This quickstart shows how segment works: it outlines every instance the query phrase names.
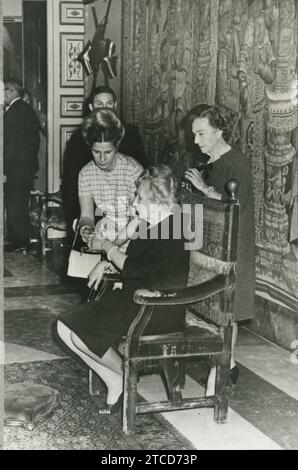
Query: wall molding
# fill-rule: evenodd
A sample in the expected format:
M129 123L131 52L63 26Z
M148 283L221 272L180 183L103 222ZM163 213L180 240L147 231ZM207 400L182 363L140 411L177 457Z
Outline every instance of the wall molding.
M81 64L76 62L76 58L84 44L84 24L73 23L64 21L64 6L81 8L85 6L79 1L67 2L63 0L51 0L47 5L48 33L48 188L48 192L55 192L60 189L63 166L63 156L67 140L73 131L81 123L81 112L84 93L84 76Z
M83 4L77 4L77 2L63 1L60 4L60 11L59 20L61 25L65 25L70 24L72 25L77 24L84 25L85 12L85 8Z

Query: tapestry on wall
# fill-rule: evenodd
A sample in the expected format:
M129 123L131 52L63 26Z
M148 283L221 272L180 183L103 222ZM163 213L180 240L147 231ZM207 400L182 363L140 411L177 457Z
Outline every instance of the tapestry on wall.
M252 173L255 208L256 256L257 289L269 294L275 299L294 309L298 308L298 170L297 89L297 5L296 0L213 0L209 1L173 0L124 0L124 7L124 106L125 117L128 121L137 122L142 130L147 153L153 163L162 162L165 143L171 141L178 145L178 123L187 110L199 103L219 104L233 113L236 118L231 122L235 124L234 134L239 134L239 145L248 158Z
M181 118L190 108L193 102L197 103L202 102L213 103L215 96L216 74L216 58L218 0L189 2L184 0L147 1L143 0L124 0L124 33L125 41L123 50L124 78L124 111L126 120L138 123L142 131L146 150L152 163L163 161L163 150L166 143L176 138L178 124Z
M238 73L240 89L239 97L241 112L242 149L249 158L252 171L255 204L257 288L295 309L298 305L298 257L297 162L297 151L293 145L297 140L297 100L293 99L293 85L295 81L297 69L297 14L294 0L272 0L265 3L255 0L248 8L243 30L238 63Z

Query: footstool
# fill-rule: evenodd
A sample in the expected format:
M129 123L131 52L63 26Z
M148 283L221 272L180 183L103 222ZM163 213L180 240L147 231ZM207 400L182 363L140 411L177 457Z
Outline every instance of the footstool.
M4 411L4 425L11 426L22 426L29 430L33 430L36 424L42 421L51 415L57 403L59 392L56 390L50 387L38 384L22 382L24 383L9 384L5 386Z

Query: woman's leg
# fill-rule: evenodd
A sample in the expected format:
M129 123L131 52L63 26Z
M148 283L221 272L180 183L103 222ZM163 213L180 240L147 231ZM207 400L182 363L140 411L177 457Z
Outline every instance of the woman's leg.
M90 351L86 345L81 341L79 337L60 321L58 319L57 326L57 330L60 337L66 345L86 363L105 383L107 387L107 404L113 404L117 401L123 389L122 360L120 356L111 348L100 358Z
M231 369L236 365L235 358L235 347L237 339L238 331L238 326L237 322L233 322L232 325L232 335L231 350L231 354L230 369ZM211 396L215 394L215 388L216 372L216 368L214 365L210 370L207 382L206 392L206 396Z

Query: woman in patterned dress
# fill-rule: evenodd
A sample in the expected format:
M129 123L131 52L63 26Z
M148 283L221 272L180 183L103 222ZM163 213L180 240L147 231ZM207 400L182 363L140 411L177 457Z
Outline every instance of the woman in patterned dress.
M79 174L79 199L81 211L78 228L84 242L91 244L93 239L92 249L100 249L103 239L115 240L120 231L127 225L129 219L128 210L135 196L136 181L143 170L142 166L131 157L120 153L117 149L124 135L124 127L112 109L103 108L94 111L84 119L82 127L84 139L91 148L93 159L83 167ZM95 215L99 215L102 219L95 225Z

